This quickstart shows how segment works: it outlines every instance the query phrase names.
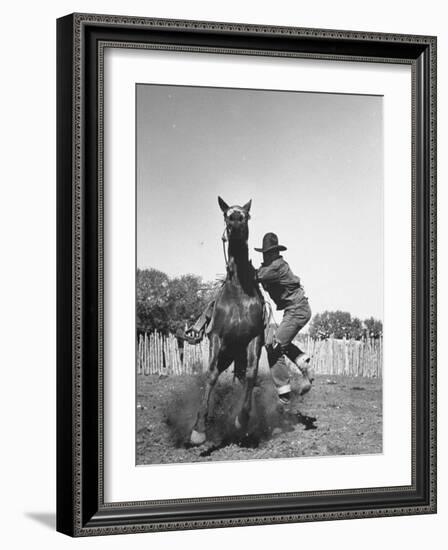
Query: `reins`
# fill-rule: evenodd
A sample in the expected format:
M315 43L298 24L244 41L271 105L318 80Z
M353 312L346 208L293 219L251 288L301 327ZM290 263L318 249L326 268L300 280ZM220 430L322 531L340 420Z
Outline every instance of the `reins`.
M222 240L223 249L223 253L227 270L228 270L229 264L226 248L226 242L228 241L227 234L227 227L225 227L221 238Z

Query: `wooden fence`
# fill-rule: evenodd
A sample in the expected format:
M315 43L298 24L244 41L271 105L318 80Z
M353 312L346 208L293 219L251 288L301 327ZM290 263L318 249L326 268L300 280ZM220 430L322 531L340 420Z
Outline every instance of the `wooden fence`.
M166 375L193 374L205 371L208 365L208 358L209 350L208 339L204 338L198 345L191 345L186 342L180 347L176 338L171 334L165 336L155 330L154 332L139 335L137 350L137 373Z
M374 377L382 377L383 350L382 339L369 339L361 341L353 340L339 340L330 338L326 340L314 340L308 337L302 345L311 357L311 362L316 374L340 375Z
M307 336L301 337L297 344L311 356L311 364L316 374L378 377L382 377L383 348L382 339L369 339L365 341L330 339L326 340L314 340ZM173 335L165 336L155 331L149 334L140 335L137 344L137 374L175 375L184 374L193 374L204 372L208 366L209 345L207 337L198 344L192 346L185 341L183 346L179 346L177 340ZM265 354L263 352L260 367L268 368Z

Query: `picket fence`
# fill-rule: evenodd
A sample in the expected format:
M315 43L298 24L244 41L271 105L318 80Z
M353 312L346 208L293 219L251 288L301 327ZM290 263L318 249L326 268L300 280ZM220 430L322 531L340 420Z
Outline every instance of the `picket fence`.
M311 364L317 374L339 375L373 377L382 377L383 349L383 345L382 338L378 339L369 339L361 341L350 339L340 339L314 340L308 337L305 339L305 348L311 358Z
M296 343L311 356L311 364L316 374L374 377L382 377L383 349L382 339L370 339L359 341L342 339L313 340L308 336L304 336ZM136 365L138 374L176 375L187 374L197 374L205 371L208 367L209 344L207 337L195 346L184 342L183 346L179 346L177 338L171 334L167 336L155 331L151 333L140 334L137 343L137 358Z

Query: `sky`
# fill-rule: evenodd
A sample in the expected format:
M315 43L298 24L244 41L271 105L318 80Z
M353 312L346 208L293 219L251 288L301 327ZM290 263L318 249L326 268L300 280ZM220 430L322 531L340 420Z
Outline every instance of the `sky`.
M136 181L137 189L137 267L142 268L154 267L172 276L193 273L211 281L225 272L221 238L224 227L223 216L217 201L218 194L230 205L242 205L252 198L249 243L250 255L256 268L262 262L262 255L252 249L259 247L266 232L275 232L288 250L282 254L294 273L300 277L314 313L341 309L364 319L371 316L383 319L383 98L378 96L137 84L137 131Z

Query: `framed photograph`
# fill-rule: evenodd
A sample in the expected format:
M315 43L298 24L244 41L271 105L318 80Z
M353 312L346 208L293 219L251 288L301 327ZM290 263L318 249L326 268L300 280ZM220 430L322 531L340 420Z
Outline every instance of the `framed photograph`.
M84 14L72 14L57 21L58 351L57 530L72 536L79 536L436 513L436 37Z

